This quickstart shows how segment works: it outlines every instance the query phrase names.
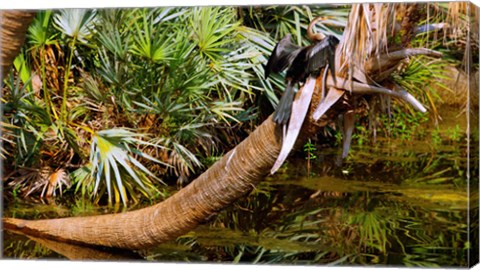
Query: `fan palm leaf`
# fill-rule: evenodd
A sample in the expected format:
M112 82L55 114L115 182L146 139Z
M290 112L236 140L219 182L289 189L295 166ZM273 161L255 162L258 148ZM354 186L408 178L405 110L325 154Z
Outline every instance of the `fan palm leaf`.
M128 200L127 190L131 190L134 185L147 195L151 195L151 191L155 189L153 183L147 177L147 176L162 183L164 183L134 157L136 155L154 162L167 166L165 163L130 146L134 145L135 147L142 146L155 146L152 144L139 139L143 136L124 129L112 129L100 131L94 134L92 140L90 157L91 169L91 178L95 179L93 194L97 195L102 182L106 186L109 203L112 203L113 194L115 194L115 202L119 202L119 198L125 206ZM133 180L130 184L127 179ZM135 200L132 193L131 198Z
M75 40L77 40L83 43L87 43L89 38L93 33L93 25L95 21L96 10L81 9L63 9L54 15L54 21L57 28L63 33Z

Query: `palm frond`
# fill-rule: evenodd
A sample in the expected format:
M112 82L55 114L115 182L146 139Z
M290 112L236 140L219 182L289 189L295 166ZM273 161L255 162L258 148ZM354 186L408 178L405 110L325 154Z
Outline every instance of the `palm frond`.
M48 10L44 12L38 12L35 18L32 23L28 29L28 35L29 43L33 45L32 49L36 49L41 47L47 45L53 44L57 34L52 32L50 28L51 25L52 11Z
M147 14L147 10L144 10L141 21L137 21L134 26L136 31L134 38L135 42L130 49L132 53L148 59L154 62L163 62L170 59L175 45L172 41L174 36L169 33L168 29L162 29L162 31L154 28L153 18Z
M216 62L221 59L221 55L229 52L228 46L235 42L233 38L229 36L239 24L234 21L234 14L232 8L214 7L215 8L205 7L200 8L194 8L192 12L192 16L190 21L190 25L193 30L194 37L198 47L201 56L208 58L211 62Z
M54 171L50 166L46 166L39 168L33 168L21 167L8 175L5 179L9 187L12 187L21 192L26 197L37 193L41 198L46 197L56 196L56 190L60 189L60 197L63 192L63 185L68 189L71 185L69 175L65 170L61 168Z
M153 182L148 177L164 183L137 160L133 155L138 155L151 161L167 166L168 165L136 149L139 146L151 146L153 145L140 139L145 136L141 134L137 134L124 129L111 129L97 132L93 135L91 147L90 160L92 166L90 170L90 178L83 175L83 181L87 181L88 179L95 179L95 186L93 190L93 196L98 195L99 187L106 186L109 203L112 203L113 194L115 194L115 202L119 201L118 195L125 206L128 200L127 190L133 190L134 186L149 196L155 188ZM136 200L133 194L129 194L131 199Z
M95 20L96 14L96 10L80 9L63 9L54 15L54 21L57 28L63 33L70 37L83 43L87 43L88 38L93 34L94 27L93 27Z

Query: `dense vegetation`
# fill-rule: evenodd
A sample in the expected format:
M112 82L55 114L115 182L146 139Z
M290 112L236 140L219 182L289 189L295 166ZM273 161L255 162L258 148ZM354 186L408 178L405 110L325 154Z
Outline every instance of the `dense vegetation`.
M263 80L263 63L276 42L274 38L242 23L241 15L253 10L232 8L160 8L156 9L111 10L67 10L40 12L29 29L27 45L15 62L15 71L8 77L3 93L5 117L2 156L5 160L5 177L16 190L28 195L36 193L51 196L56 189L73 182L84 195L108 194L108 202L137 200L136 192L149 196L161 194L163 184L177 178L179 184L184 184L224 152L238 143L258 123L260 107L265 115L279 101L273 89L281 89L282 79L274 80L275 86ZM305 28L311 10L272 8L264 11L266 19L286 20L271 31L273 36L280 36L297 27ZM243 15L254 25L260 22L258 18ZM269 13L285 16L276 18Z
M50 196L69 187L99 201L107 193L109 203L137 201L140 195L150 198L168 195L164 190L165 184L186 184L224 153L237 144L269 114L277 104L284 83L280 77L264 81L262 66L277 40L290 32L299 44L309 43L304 37L306 26L313 17L327 14L332 18L319 27L319 31L340 36L348 15L348 6L309 7L303 6L286 7L233 8L171 8L116 10L81 10L77 9L39 12L28 32L27 43L15 62L15 68L6 79L3 91L3 140L4 177L15 192L30 195ZM436 92L445 88L442 82L432 78L445 78L445 66L460 63L453 55L445 60L435 60L419 57L413 59L395 74L395 80L430 106L432 119L437 119L436 104L439 100ZM374 126L384 127L391 125L387 135L407 133L427 118L415 114L405 107L393 106L396 116L403 115L400 125L387 119L374 119ZM416 39L415 44L449 52L454 50L424 34ZM429 19L433 22L443 20L441 11ZM371 104L384 105L385 101L367 100ZM329 129L327 137L336 135L334 129ZM360 124L359 131L369 124L365 122ZM408 131L401 123L411 123ZM380 106L372 105L371 111Z

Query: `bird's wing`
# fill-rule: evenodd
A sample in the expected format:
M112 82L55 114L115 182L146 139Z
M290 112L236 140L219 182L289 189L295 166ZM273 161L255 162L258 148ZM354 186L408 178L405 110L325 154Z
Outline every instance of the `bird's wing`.
M300 47L296 45L291 42L291 35L287 34L284 38L279 41L274 48L265 67L265 78L267 78L270 73L277 73L281 72L289 66L292 62L295 57L298 53Z
M329 67L333 77L334 77L335 55L335 48L338 43L338 39L333 36L328 36L320 42L314 45L309 51L307 55L308 62L308 66L307 73L311 73L317 71L322 68L326 66L327 63L329 63Z
M278 124L282 125L286 125L287 124L290 117L291 112L292 108L292 103L294 99L296 91L294 88L294 82L291 80L287 80L287 86L280 100L273 116L273 121Z

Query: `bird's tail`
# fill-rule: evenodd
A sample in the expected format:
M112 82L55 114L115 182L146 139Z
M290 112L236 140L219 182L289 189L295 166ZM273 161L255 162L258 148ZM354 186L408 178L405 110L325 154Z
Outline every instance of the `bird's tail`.
M291 112L292 108L292 105L295 93L293 86L292 80L288 80L287 86L285 91L279 102L278 106L273 116L273 121L278 124L282 125L286 125L290 117Z

